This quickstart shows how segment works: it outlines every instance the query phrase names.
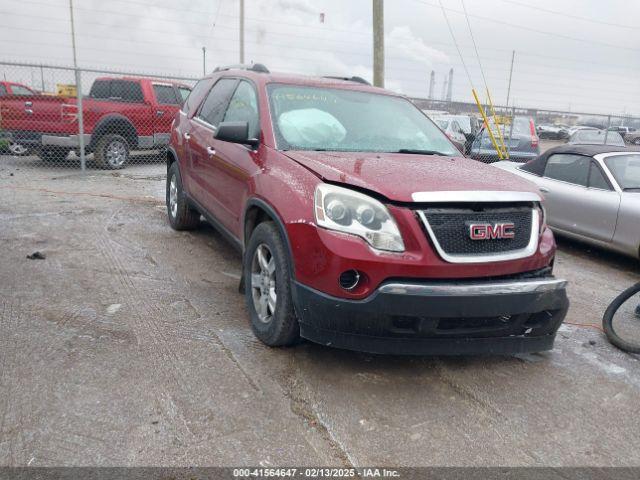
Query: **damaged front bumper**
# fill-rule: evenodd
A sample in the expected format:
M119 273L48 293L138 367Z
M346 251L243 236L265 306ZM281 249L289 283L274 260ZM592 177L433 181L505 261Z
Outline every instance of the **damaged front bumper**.
M508 354L540 351L552 349L555 335L567 312L569 304L566 294L566 281L550 277L528 279L462 282L390 281L384 283L365 300L349 300L330 296L298 283L294 285L294 299L302 336L311 341L340 348L383 354L437 355Z

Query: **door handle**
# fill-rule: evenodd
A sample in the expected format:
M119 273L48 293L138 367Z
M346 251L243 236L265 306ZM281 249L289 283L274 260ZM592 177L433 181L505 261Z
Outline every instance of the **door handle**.
M30 101L25 101L25 107L30 107L32 106L32 102Z
M186 140L190 140L191 136L191 134L185 132L183 135L184 139Z
M211 147L207 147L207 153L211 156L212 156L216 154L216 150Z
M31 109L25 109L25 111L26 113L31 115L32 113L33 115L33 110Z
M539 187L540 192L545 193L549 193L549 189L545 187Z
M156 116L159 117L163 116L165 112L163 111L158 110L157 112L156 110Z

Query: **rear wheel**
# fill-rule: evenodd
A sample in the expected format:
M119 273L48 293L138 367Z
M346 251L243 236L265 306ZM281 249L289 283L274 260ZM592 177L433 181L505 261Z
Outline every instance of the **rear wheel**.
M10 141L7 146L7 149L12 155L17 156L22 156L27 154L29 150L28 147L12 141Z
M65 160L69 154L72 149L64 147L48 146L43 146L38 150L38 155L43 161L48 162L61 162Z
M287 346L295 344L299 340L300 332L299 326L294 309L291 291L290 260L285 244L278 230L273 222L263 222L256 227L252 234L245 252L243 269L245 289L245 300L250 316L251 327L256 337L268 346Z
M167 212L171 227L176 230L191 230L198 227L200 220L200 214L191 208L184 194L179 170L177 162L173 162L169 169L167 174L166 195Z
M99 139L96 145L94 156L95 162L99 167L109 169L123 169L128 162L129 158L129 145L127 141L123 136L116 134L108 134Z
M635 139L634 139L632 143L635 145L640 145L640 137L639 137Z

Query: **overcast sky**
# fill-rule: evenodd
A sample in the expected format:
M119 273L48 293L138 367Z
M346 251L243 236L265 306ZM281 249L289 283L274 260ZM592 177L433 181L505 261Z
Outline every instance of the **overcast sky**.
M640 29L635 25L640 17L640 1L614 0L464 0L487 82L496 104L505 104L512 49L516 51L510 102L520 106L602 113L640 113ZM239 0L75 0L79 66L115 69L195 77L202 75L202 46L207 48L207 67L238 62L238 26ZM264 63L272 70L325 75L359 75L372 79L371 0L246 0L246 60ZM386 87L409 95L427 97L430 71L436 70L435 98L442 97L443 80L450 67L454 68L453 99L471 101L470 84L437 0L385 0L386 53ZM72 64L68 1L64 0L0 0L0 60L66 65ZM461 0L442 0L475 88L483 89L484 85ZM3 75L40 87L40 72L0 66ZM61 80L49 72L45 73L45 86Z

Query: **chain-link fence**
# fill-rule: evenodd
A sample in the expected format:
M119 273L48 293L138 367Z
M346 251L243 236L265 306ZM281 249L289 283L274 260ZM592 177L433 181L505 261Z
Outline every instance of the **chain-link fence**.
M121 169L132 163L155 162L163 158L164 150L168 144L172 120L197 79L193 78L179 78L158 74L146 74L0 62L0 156L20 157L20 164L24 166L51 166L84 169L88 168Z
M164 150L169 141L171 122L197 78L144 73L86 69L8 62L0 62L0 157L5 161L19 159L22 166L49 166L83 169L89 168L120 169L134 163L157 162L163 157ZM490 115L491 109L485 108L489 121L485 123L475 103L413 99L414 103L429 115L468 157L485 162L507 159L520 162L528 161L547 149L566 142L610 144L614 147L640 144L640 118L620 115L606 115L496 106L495 115Z
M468 157L487 163L506 159L517 162L526 162L548 149L567 143L609 145L614 148L623 147L637 148L640 144L640 118L628 115L610 115L576 112L569 112L498 106L494 107L495 116L491 114L491 108L483 104L489 127L483 118L479 108L475 103L439 101L414 98L413 102L437 123Z

